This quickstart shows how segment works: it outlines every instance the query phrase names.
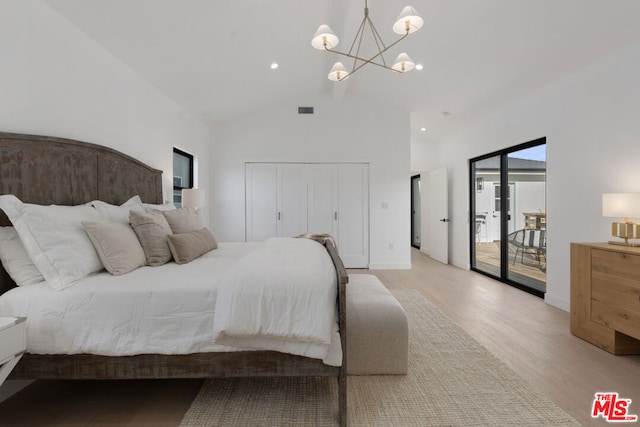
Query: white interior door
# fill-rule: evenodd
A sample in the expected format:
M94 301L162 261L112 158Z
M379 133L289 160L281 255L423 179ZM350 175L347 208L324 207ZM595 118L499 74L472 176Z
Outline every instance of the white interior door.
M491 231L491 240L497 242L501 240L501 223L500 200L500 183L494 183L493 193L494 197L493 205L494 209L491 214L489 228ZM508 205L509 209L508 216L508 228L507 235L515 230L515 219L514 215L515 209L515 200L516 196L515 191L515 183L508 183Z
M447 168L442 168L429 172L429 201L428 208L430 212L430 221L429 225L430 229L430 249L429 253L431 257L445 264L448 264L448 241L449 229L448 206L448 193Z
M277 196L277 235L281 237L293 237L307 232L307 188L304 164L279 164L277 167L277 183L278 187Z
M338 239L338 195L337 164L308 164L308 186L308 220L307 229L309 233L329 233Z
M277 166L273 164L247 163L246 168L245 184L246 210L246 241L263 241L268 238L273 237L277 235L277 201L276 195L277 181Z

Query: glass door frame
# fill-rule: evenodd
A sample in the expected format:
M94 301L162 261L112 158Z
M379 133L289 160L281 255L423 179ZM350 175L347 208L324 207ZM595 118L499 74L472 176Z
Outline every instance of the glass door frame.
M509 278L508 225L510 213L508 203L509 174L508 155L515 152L546 144L546 136L528 142L473 158L468 160L469 174L469 221L470 265L471 270L543 298L544 292L522 284ZM476 175L475 164L479 161L493 157L500 157L500 275L497 276L486 271L476 268L475 264L476 258L476 225L475 221L476 205L475 189L476 185Z
M414 182L418 180L418 185L420 185L421 176L422 175L419 174L411 176L411 188L410 192L411 196L411 216L410 220L411 228L411 246L417 249L421 249L421 239L417 246L414 242L415 232L416 234L415 226L414 215L416 215L415 210L415 205L416 201L414 195ZM421 210L419 210L417 215L421 215ZM422 236L422 230L420 230L420 236ZM422 196L420 193L420 199ZM420 224L420 225L422 229L422 224ZM418 207L421 208L421 206Z

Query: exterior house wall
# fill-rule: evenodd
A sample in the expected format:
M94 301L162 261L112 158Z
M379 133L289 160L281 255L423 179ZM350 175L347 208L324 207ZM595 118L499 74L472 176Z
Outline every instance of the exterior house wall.
M537 212L544 211L545 207L545 182L537 182L513 180L512 192L513 204L512 219L510 227L510 232L524 228L524 212ZM485 224L481 226L478 235L479 241L483 242L500 240L500 223L499 214L495 209L495 187L499 182L484 180L484 189L480 192L476 192L476 212L486 214Z

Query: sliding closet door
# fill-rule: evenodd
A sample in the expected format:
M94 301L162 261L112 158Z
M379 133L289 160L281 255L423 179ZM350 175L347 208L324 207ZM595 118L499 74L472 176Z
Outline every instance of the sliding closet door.
M247 163L246 168L245 188L246 200L246 241L263 241L269 238L278 236L291 237L307 232L307 194L305 168L302 164Z
M246 241L263 241L269 238L277 235L277 164L255 163L248 163L246 166L245 189L246 203Z
M293 237L307 232L307 189L305 169L305 164L278 164L277 169L277 235L281 237Z
M308 202L308 224L307 231L310 233L329 233L336 237L338 232L338 183L337 174L338 166L335 164L309 164L308 167L308 194L307 198Z
M338 245L339 253L345 265L351 268L367 268L369 260L369 235L368 164L339 164L338 169L338 227Z
M337 240L339 253L346 267L351 268L367 268L369 263L369 209L368 164L303 164L247 163L246 168L246 241L262 241L275 236L290 237L305 233L331 233Z

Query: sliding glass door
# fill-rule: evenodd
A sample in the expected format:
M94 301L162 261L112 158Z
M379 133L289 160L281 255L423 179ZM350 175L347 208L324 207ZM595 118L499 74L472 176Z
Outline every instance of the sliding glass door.
M471 238L470 247L472 270L485 274L542 297L546 288L546 139L542 138L537 140L475 158L470 160L470 172Z
M411 246L420 249L421 243L421 206L420 175L411 176Z
M472 264L472 268L490 275L499 277L502 263L500 255L501 229L501 221L500 217L501 207L501 194L500 177L501 173L500 156L491 156L471 162L472 173L474 184L472 191L474 202L473 216L472 221L473 226Z

